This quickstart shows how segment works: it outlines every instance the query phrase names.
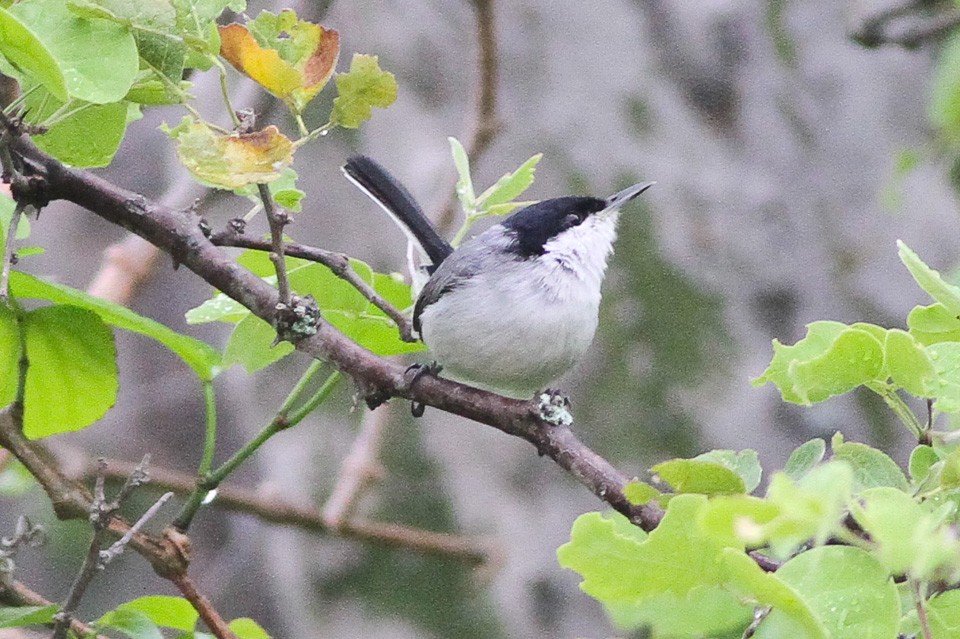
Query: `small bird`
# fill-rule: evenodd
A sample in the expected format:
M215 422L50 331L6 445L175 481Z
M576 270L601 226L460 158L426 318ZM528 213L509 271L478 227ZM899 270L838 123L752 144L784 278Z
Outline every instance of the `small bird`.
M344 174L394 218L432 263L427 269L431 274L414 305L413 325L424 343L430 348L445 377L512 398L530 399L571 368L589 348L597 328L602 283L615 238L619 209L655 183L638 183L606 199L573 196L544 200L528 206L454 249L436 232L410 193L381 166L365 155L350 158L343 167Z

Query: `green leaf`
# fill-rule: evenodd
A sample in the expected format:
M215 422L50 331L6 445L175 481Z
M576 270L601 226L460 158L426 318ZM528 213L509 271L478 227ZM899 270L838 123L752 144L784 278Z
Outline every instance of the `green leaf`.
M718 560L721 550L729 545L701 532L695 521L708 500L703 495L678 495L669 502L665 516L660 525L641 542L617 533L614 523L597 513L588 513L577 518L571 533L571 541L558 549L557 554L561 566L577 571L584 579L580 589L603 602L633 602L665 593L685 596L695 587L722 584L723 575Z
M632 604L615 603L605 606L615 625L626 630L650 626L662 629L672 637L730 636L731 629L736 631L736 637L752 618L753 612L743 605L734 594L720 587L694 587L684 597L666 592Z
M823 439L815 438L804 443L793 451L784 466L783 473L791 479L797 481L818 464L823 459L826 449L826 445Z
M756 546L765 541L767 534L765 525L784 514L782 509L775 503L749 495L721 495L712 498L701 514L697 524L704 533L716 539L728 539L731 546L735 543Z
M116 610L132 610L144 614L156 625L183 631L190 632L195 628L199 615L190 602L183 598L179 597L155 595L142 597L120 605Z
M844 462L832 461L814 468L799 480L795 482L782 473L775 473L771 480L766 499L780 510L780 514L763 526L756 540L767 540L776 557L787 557L800 545L809 541L816 545L822 544L835 534L845 513L852 494L854 474L850 465Z
M914 482L918 483L922 482L928 477L931 467L940 460L936 452L931 446L923 445L918 445L911 453L908 466L909 473Z
M738 473L724 465L716 462L693 459L675 459L658 464L650 469L679 493L721 494L740 493L746 492L744 481Z
M233 323L237 323L243 319L250 313L248 309L238 302L219 292L214 297L191 309L185 315L186 322L190 325L208 323L218 321Z
M247 618L238 618L231 621L228 626L239 639L270 639L270 635L260 626L254 620Z
M274 345L277 336L276 331L270 324L249 312L236 326L232 332L223 353L223 365L227 367L240 363L249 373L253 373L280 360L295 350L292 344L285 342Z
M699 455L695 459L701 461L714 462L726 467L739 475L743 481L745 492L750 493L759 485L762 474L762 469L760 465L757 451L749 449L738 451L718 449Z
M930 396L931 390L938 381L938 377L935 367L923 345L907 332L897 329L890 329L887 333L884 349L885 355L885 368L894 382L908 392L918 397Z
M59 284L52 283L21 272L11 272L11 289L17 297L47 300L56 304L69 304L94 312L104 321L113 326L149 337L160 343L182 359L197 375L203 381L211 380L220 372L220 357L217 351L202 341L178 333L155 321L140 315L121 305L88 295L84 292Z
M95 313L75 306L51 306L32 311L24 315L26 346L29 363L25 386L24 409L24 434L32 439L83 429L99 419L115 404L118 386L116 355L112 333Z
M722 563L727 576L728 587L738 594L742 599L756 601L759 605L771 607L789 619L789 623L798 630L794 634L786 635L793 639L828 639L827 631L812 609L796 590L782 580L775 574L764 572L751 557L742 552L730 548L723 550Z
M42 86L59 100L65 101L68 96L64 75L51 52L37 36L14 15L0 7L0 51L15 69Z
M330 118L330 123L347 128L358 128L360 124L372 117L372 107L386 108L397 99L397 84L393 74L380 69L377 56L354 54L349 72L335 75L338 97L334 99L333 108Z
M947 137L955 140L960 138L960 79L960 36L952 34L941 46L929 105L929 116L934 125Z
M798 593L820 621L831 639L863 639L867 637L890 638L896 637L900 619L900 604L896 588L885 569L865 551L854 547L828 546L809 550L791 559L777 571L776 577ZM792 617L775 608L760 624L754 637L758 639L801 639L810 635Z
M6 193L0 193L0 246L5 245L5 238L16 204L10 195ZM19 219L15 236L15 240L22 240L28 238L30 234L30 224L29 219L26 215L22 215ZM23 248L17 250L18 255L23 256Z
M8 628L21 627L46 624L51 622L59 609L57 605L42 606L0 607L0 628Z
M877 380L883 369L883 347L871 330L861 327L855 328L833 321L822 321L810 324L805 338L790 346L785 346L774 340L774 357L769 367L751 383L758 387L770 381L776 385L785 401L801 404L811 404L849 391L866 382Z
M821 356L804 361L797 361L790 364L789 374L794 383L793 389L805 404L815 403L850 391L862 384L884 378L881 374L884 362L882 345L873 335L863 330L851 328L842 332Z
M98 620L98 624L107 627L112 628L122 633L131 639L164 639L163 634L155 623L145 613L135 609L119 607L116 609L108 612Z
M940 342L928 346L927 350L937 372L938 382L931 388L932 394L936 399L935 407L938 411L950 413L960 412L960 342Z
M503 176L477 198L477 208L486 209L513 201L532 185L536 166L543 156L541 152L526 161L516 170Z
M910 333L916 340L925 345L930 345L940 342L951 341L960 342L960 319L941 304L936 303L926 307L918 306L911 310L907 319L907 323Z
M908 490L908 482L902 471L890 457L881 451L861 443L853 442L844 442L842 436L838 431L831 440L832 459L845 461L849 463L854 473L854 485L853 489L855 494L867 489L882 486L892 487L902 491Z
M311 264L289 273L291 285L300 295L312 295L317 302L323 317L348 337L377 355L388 356L425 350L425 346L420 342L408 343L400 340L396 325L383 313L362 296L353 286L336 276L321 264ZM404 309L414 305L409 285L387 274L374 273L368 264L358 260L351 260L351 266L356 273L367 282L387 301L397 308Z
M39 148L63 162L73 166L90 168L108 166L112 160L124 136L128 122L128 103L121 102L99 105L73 100L67 108L72 115L64 117L48 128L46 133L31 137ZM41 88L27 94L25 101L27 110L26 120L32 124L42 123L63 105ZM29 86L24 89L30 91Z
M456 186L456 192L465 211L473 211L476 207L476 198L470 172L469 159L463 146L456 138L448 137L448 141L451 147L451 152L458 175L458 180Z
M1 300L0 303L0 406L7 406L15 399L18 384L19 370L19 362L21 354L21 331L15 312Z
M944 281L939 272L930 268L902 241L898 240L899 255L901 260L908 269L920 287L925 291L935 300L941 304L954 316L960 315L960 288Z
M636 480L628 483L624 488L624 494L631 504L637 506L642 506L657 498L661 494L658 490L646 483Z
M302 208L301 201L306 193L295 186L298 175L294 169L287 167L278 179L268 183L268 188L276 203L285 209L295 212L301 212ZM257 185L252 184L233 191L238 195L248 198L254 205L260 205L261 201ZM263 250L256 253L264 254Z
M74 98L96 104L107 104L122 100L132 85L139 69L139 58L133 37L125 27L108 20L83 18L71 13L64 0L22 0L11 7L10 11L42 39L62 70L68 94Z
M861 496L861 500L852 504L851 513L870 538L871 553L884 565L890 574L906 575L917 580L931 579L938 575L945 578L960 569L960 544L948 526L942 524L945 512L929 513L909 495L897 489L882 487L865 491Z

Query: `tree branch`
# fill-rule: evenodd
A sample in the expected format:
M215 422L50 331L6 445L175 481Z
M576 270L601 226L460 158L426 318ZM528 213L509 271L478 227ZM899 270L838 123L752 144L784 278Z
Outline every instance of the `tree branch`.
M373 406L391 397L402 397L486 424L532 443L540 454L549 457L575 477L601 499L646 530L654 529L662 517L662 510L655 505L633 506L622 492L628 480L604 459L588 448L567 428L550 425L539 419L537 402L513 400L447 380L425 375L410 382L403 365L374 355L350 340L328 323L318 318L314 334L296 341L295 348L313 357L328 361L353 379L368 402ZM141 195L120 188L89 172L65 166L37 149L25 135L12 140L13 150L24 160L25 170L44 183L43 198L64 199L88 209L104 219L136 233L172 255L174 259L272 325L279 294L276 289L229 259L206 237L197 215L191 211L178 211L150 201Z
M398 327L402 341L417 342L410 322L404 314L376 292L371 285L361 278L351 266L347 255L295 243L284 243L284 255L320 263L326 267L335 275L350 284L370 302L388 316ZM244 248L263 251L272 251L271 244L263 240L252 239L237 234L234 229L214 233L209 239L215 246Z
M297 527L315 533L332 535L378 545L409 549L427 554L451 558L480 565L489 559L490 551L489 545L480 540L460 535L434 532L403 525L351 518L334 527L328 524L323 513L315 507L302 507L286 503L275 496L229 484L221 484L217 490L217 496L211 505L223 509L255 515L263 521L280 525ZM155 488L172 491L178 494L188 494L196 488L196 476L153 465L151 469L151 485ZM127 476L133 463L120 460L105 460L104 475L109 478L121 478ZM82 472L87 478L97 472L93 463L87 462Z

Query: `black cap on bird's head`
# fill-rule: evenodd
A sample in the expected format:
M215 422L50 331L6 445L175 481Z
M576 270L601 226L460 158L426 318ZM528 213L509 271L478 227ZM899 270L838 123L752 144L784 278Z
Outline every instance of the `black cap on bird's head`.
M570 196L544 200L526 207L511 216L501 224L516 237L516 249L521 256L528 257L543 254L545 244L563 232L581 224L592 215L602 212L614 212L654 184L653 182L636 184L604 200L599 198Z

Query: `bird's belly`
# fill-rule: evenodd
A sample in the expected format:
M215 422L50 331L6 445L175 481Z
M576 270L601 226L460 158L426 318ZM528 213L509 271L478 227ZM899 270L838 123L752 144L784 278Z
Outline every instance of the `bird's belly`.
M496 304L485 303L481 296L464 295L453 301L442 299L426 308L421 316L422 338L443 368L443 376L513 397L528 398L571 368L589 347L596 329L599 293L595 299L559 300L539 305L531 312L531 303L515 299L504 305L504 297L499 297Z

